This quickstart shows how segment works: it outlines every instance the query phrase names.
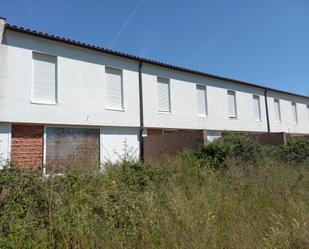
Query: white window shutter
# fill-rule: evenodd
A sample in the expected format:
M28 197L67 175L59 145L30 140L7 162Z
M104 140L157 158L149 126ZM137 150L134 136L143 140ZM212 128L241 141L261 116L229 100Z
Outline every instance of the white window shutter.
M106 67L106 106L107 108L118 109L123 109L123 96L122 77L122 71L118 69L110 68Z
M309 122L309 105L307 105L307 118Z
M235 91L228 90L228 101L229 113L229 117L231 118L235 118L237 117L236 102L236 96Z
M33 55L33 74L32 97L32 101L36 102L45 103L57 103L57 71L56 73L57 67L57 57L34 52Z
M295 102L293 102L291 103L292 107L292 113L293 121L294 123L298 123L298 122L297 107Z
M196 85L197 102L198 114L201 115L207 115L207 99L206 86L198 85Z
M277 122L281 122L281 116L280 103L279 99L274 99L275 115L276 120Z
M159 108L159 112L170 112L170 92L169 79L159 78L157 79L158 83L158 96Z
M254 117L256 121L260 121L261 119L261 114L260 101L260 97L257 95L253 95L253 103L254 113Z

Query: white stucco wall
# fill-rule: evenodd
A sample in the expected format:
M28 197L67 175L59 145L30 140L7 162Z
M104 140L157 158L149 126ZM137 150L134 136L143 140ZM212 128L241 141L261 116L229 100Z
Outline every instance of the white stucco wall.
M113 56L98 52L15 32L7 31L5 39L8 45L0 45L0 121L7 122L40 123L46 124L121 127L139 127L139 115L138 62L121 57ZM146 128L187 129L202 129L222 131L242 131L267 132L266 110L263 89L219 80L190 73L183 72L149 64L143 64L144 123ZM306 106L309 102L308 98L302 98L270 91L268 99L271 132L278 132L309 133L309 125ZM32 51L37 51L58 56L58 105L31 104L31 95ZM124 111L114 111L105 109L105 66L119 68L123 70ZM157 76L170 79L171 97L171 114L158 113ZM208 114L205 118L197 115L196 84L207 85L207 94ZM227 89L236 91L237 113L237 119L229 119L228 114L228 106ZM274 120L273 97L281 98L282 123L278 123ZM256 121L254 117L252 94L260 96L261 112L261 121ZM297 102L299 124L292 124L291 101Z
M6 123L0 123L0 169L5 164L10 157L11 147L11 125Z
M240 131L267 132L267 123L264 92L264 89L252 87L236 83L227 82L193 74L173 70L151 65L144 65L143 70L143 87L145 119L145 126L155 128L195 129L202 129L224 131ZM309 125L307 105L309 105L309 99L272 91L267 91L269 112L270 126L270 132L309 133ZM158 106L157 76L168 78L170 79L171 113L158 113ZM200 117L197 112L196 84L206 85L207 95L208 115L205 117ZM237 114L237 119L230 119L228 113L228 103L227 90L232 90L236 92ZM254 116L253 95L260 95L261 121L256 121ZM275 121L275 117L273 101L273 97L280 99L281 106L282 120L281 124ZM291 100L297 103L298 123L294 124L292 120Z
M276 132L299 133L309 133L309 119L308 114L307 105L309 105L309 100L304 98L299 97L280 93L271 91L268 94L268 99L269 112L270 122L270 128L272 132ZM275 111L274 98L280 99L281 122L275 121ZM295 102L297 107L297 112L298 122L296 123L293 122L292 109L291 102Z
M233 84L221 81L216 81L212 79L192 74L184 73L149 65L144 65L143 85L145 120L145 127L158 127L163 128L165 127L183 129L199 129L222 130L247 131L267 131L266 114L265 110L264 91L261 89L249 87L238 84ZM158 113L157 74L161 77L170 78L171 102L171 114ZM207 89L208 114L207 117L200 117L197 112L196 84L206 85ZM228 115L228 103L227 90L233 90L236 92L237 112L237 119L230 119ZM260 96L261 110L262 121L255 121L253 110L253 94Z
M139 102L138 79L138 63L113 56L103 55L94 51L79 48L8 31L6 34L6 41L8 45L0 45L0 120L10 122L20 122L54 124L95 125L120 126L130 126L134 127L139 125ZM58 60L58 105L31 104L32 51L37 51L57 56ZM123 73L124 111L119 111L107 110L105 107L105 66L113 67L123 69Z
M138 128L116 128L106 127L100 129L100 160L103 165L108 162L114 163L120 160L126 155L133 159L138 160L139 156L139 141L138 132L139 132Z

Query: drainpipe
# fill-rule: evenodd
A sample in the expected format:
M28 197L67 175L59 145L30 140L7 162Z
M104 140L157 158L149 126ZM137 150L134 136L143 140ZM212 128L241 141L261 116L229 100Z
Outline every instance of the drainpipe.
M6 18L0 16L0 44L4 43L3 42L4 36L4 34L6 23Z
M143 94L142 75L142 67L143 63L141 60L139 63L139 96L140 114L140 123L139 138L140 156L140 161L143 162L144 162L144 142L143 137L144 125L144 121L143 102Z
M268 89L265 89L264 93L265 105L266 111L267 127L267 132L270 133L270 126L269 115L268 106L268 102L267 95Z

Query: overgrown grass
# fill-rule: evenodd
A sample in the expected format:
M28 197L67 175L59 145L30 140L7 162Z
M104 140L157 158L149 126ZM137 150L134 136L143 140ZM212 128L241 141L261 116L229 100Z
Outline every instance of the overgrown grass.
M236 142L232 142L234 148L228 150L228 156L224 156L224 165L210 160L212 154L203 149L204 156L199 153L182 153L175 162L162 165L142 164L125 161L121 164L108 166L103 173L91 172L72 172L60 177L43 178L40 173L36 174L16 169L7 169L0 171L0 248L157 248L296 248L309 248L309 166L306 160L299 162L282 162L267 159L270 154L257 160L240 156L245 154ZM245 146L248 155L257 151L252 152Z

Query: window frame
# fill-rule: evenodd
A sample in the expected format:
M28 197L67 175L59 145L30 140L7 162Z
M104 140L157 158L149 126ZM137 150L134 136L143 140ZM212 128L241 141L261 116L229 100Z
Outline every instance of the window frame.
M238 119L237 101L236 92L237 91L229 89L227 90L228 104L228 116L230 120L234 120ZM235 116L231 116L230 113L229 99L230 95L233 95L234 99L234 106L235 112ZM230 94L231 93L233 94Z
M281 109L281 105L280 102L281 102L279 98L275 98L273 99L275 114L275 120L277 123L281 123L282 121ZM278 109L279 119L277 119L276 114L276 105L278 105Z
M43 144L43 164L42 169L43 177L60 176L64 176L65 174L65 172L60 172L56 173L52 172L48 172L47 163L47 130L50 128L59 128L61 129L66 128L70 128L74 129L75 128L86 129L99 130L99 162L100 164L98 168L100 171L104 168L103 167L101 164L101 156L100 152L101 148L101 130L99 127L93 126L95 127L87 126L77 126L59 125L44 125Z
M207 90L207 86L202 84L196 84L195 90L196 94L197 108L197 115L200 117L207 117L208 115L208 101ZM205 95L204 101L205 107L205 112L204 114L200 113L199 112L199 104L198 100L199 102L198 95L198 87L202 87L204 89Z
M124 92L124 83L123 74L123 70L124 69L110 66L105 66L104 71L104 79L105 84L104 88L105 92L105 109L111 111L115 111L124 112L125 110ZM119 71L120 71L121 79L121 106L120 108L116 107L113 107L108 105L107 96L107 70L109 69Z
M253 105L254 111L255 112L255 99L257 99L258 103L258 113L259 117L258 118L254 117L255 121L257 122L261 122L262 120L261 105L261 99L260 95L254 94L252 96L253 101ZM255 113L254 114L255 117Z
M59 62L58 57L57 55L45 53L40 51L32 50L31 55L31 75L30 94L30 104L39 105L48 105L55 106L59 105L59 81L58 64ZM34 95L33 91L34 87L34 56L35 54L39 54L40 55L54 57L55 59L55 101L51 102L46 101L42 101L34 100Z
M295 101L291 101L292 113L292 119L294 120L292 120L294 124L298 124L299 121L298 118L297 103ZM295 116L295 121L294 118L294 114Z
M171 92L171 82L170 78L159 76L156 77L157 93L157 102L158 110L158 114L172 114L172 109ZM160 110L160 104L159 93L158 89L159 79L165 80L168 82L166 83L163 82L163 83L168 85L168 97L169 109L168 111L164 111Z

